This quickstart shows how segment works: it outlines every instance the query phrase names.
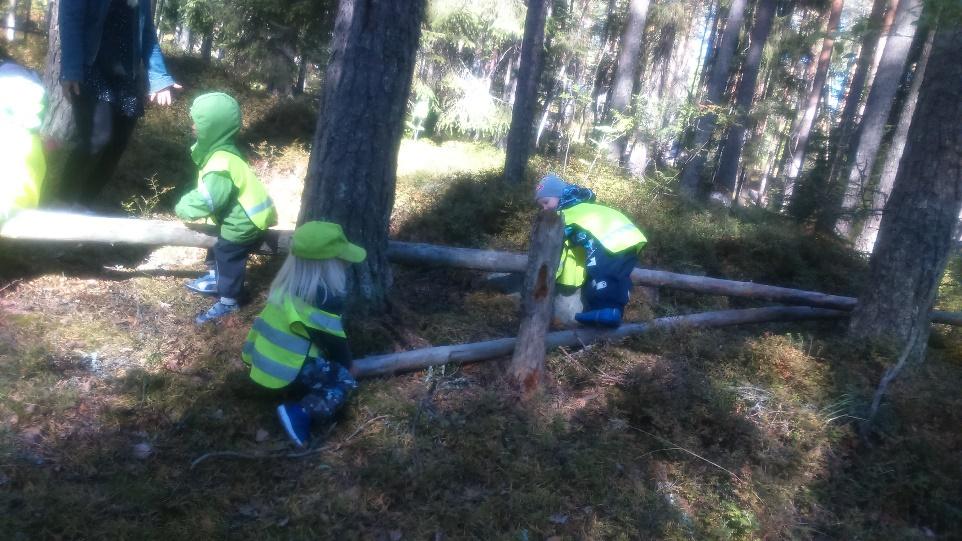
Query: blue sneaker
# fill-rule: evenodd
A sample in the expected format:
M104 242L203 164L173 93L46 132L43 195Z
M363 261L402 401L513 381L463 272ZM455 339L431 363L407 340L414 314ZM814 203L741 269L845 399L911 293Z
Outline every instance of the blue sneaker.
M217 281L216 274L212 271L184 284L188 289L195 292L203 294L212 295L217 293Z
M218 301L208 310L198 315L195 319L195 323L199 325L218 319L236 312L240 309L237 304L225 304L219 301Z
M310 428L311 420L309 415L301 405L296 403L286 403L278 406L277 411L281 423L290 439L299 447L303 448L308 445L310 437Z
M603 308L579 313L575 315L576 321L588 326L599 326L613 328L620 326L622 319L622 311L617 308Z

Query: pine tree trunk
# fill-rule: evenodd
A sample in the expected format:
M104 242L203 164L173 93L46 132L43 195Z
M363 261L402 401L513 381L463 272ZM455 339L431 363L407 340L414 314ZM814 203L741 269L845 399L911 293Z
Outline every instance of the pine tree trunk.
M298 72L294 87L292 90L293 96L301 95L304 93L305 89L307 75L307 71L309 64L308 58L303 53L298 64Z
M61 48L59 26L59 6L60 0L50 0L49 11L48 47L43 78L47 101L43 125L41 129L44 139L57 148L62 147L69 147L74 144L75 128L71 104L62 90L60 82L61 60Z
M202 40L201 49L200 53L202 61L206 63L210 63L213 41L213 29L212 29L204 33Z
M504 177L508 183L519 184L523 181L525 169L533 142L534 115L537 102L538 85L543 65L543 55L545 28L548 6L548 0L528 0L524 37L521 50L516 93L513 107L511 123L507 137Z
M749 113L755 97L757 78L760 69L763 49L772 29L777 0L760 0L756 8L755 21L751 30L749 50L744 63L736 95L734 123L730 129L720 158L716 181L717 188L734 201L737 199L736 182L744 145L746 129L750 119Z
M891 145L887 152L878 186L873 196L871 212L867 218L855 242L856 249L863 253L871 253L874 249L878 234L880 224L883 218L882 212L892 191L905 146L909 131L916 108L921 85L924 79L927 66L933 44L935 33L933 29L929 33L917 64L909 91L905 99L896 130L893 135Z
M918 358L924 353L929 331L930 314L949 255L955 242L959 213L962 208L962 118L962 61L962 30L958 25L947 23L937 31L930 59L934 67L923 80L918 103L893 191L886 207L875 251L870 261L870 273L851 318L848 334L855 339L891 340L899 347L911 350L910 358Z
M838 30L844 0L832 0L826 35L823 42L813 83L801 114L797 135L790 142L787 154L791 156L785 175L783 197L783 207L791 204L797 182L802 169L809 139L825 84L832 55L832 51Z
M16 38L16 22L17 0L9 0L9 6L6 18L6 38L8 42L13 42Z
M896 9L898 0L874 0L872 10L867 21L867 27L862 43L854 74L850 80L845 102L838 124L832 135L832 149L833 155L832 164L828 179L828 185L834 185L849 147L853 129L856 124L856 117L862 98L868 73L875 57L879 56L881 51L877 50L882 28L883 16L887 5L891 5L892 10Z
M649 6L649 0L630 0L628 8L628 17L622 33L620 50L618 54L613 84L611 103L610 109L615 117L622 117L630 115L631 103L638 66L638 59L644 34ZM611 142L608 149L610 158L617 163L623 163L628 137L627 132ZM612 118L613 122L619 118Z
M680 182L680 190L683 196L692 200L703 199L702 187L702 172L707 161L708 145L714 133L718 117L712 109L720 104L726 86L739 35L744 18L747 0L732 0L724 31L712 66L702 107L710 108L696 120L694 141L688 161L682 172Z
M922 10L923 0L901 0L895 18L895 24L882 54L880 64L866 102L865 109L848 166L848 174L844 176L846 184L834 231L843 238L850 238L856 213L862 201L864 190L871 176L892 106L902 78Z
M350 267L352 297L371 310L383 306L391 275L386 255L389 218L393 207L397 162L407 100L411 84L426 0L414 0L402 3L371 0L342 0L338 11L319 115L298 222L325 220L341 224L350 240L364 247L368 255L364 262Z

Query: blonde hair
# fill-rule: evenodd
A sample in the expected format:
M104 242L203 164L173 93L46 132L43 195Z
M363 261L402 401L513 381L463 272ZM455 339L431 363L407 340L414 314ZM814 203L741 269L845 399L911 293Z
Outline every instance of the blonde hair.
M276 304L283 304L283 299L287 296L300 299L309 304L322 304L332 297L343 296L346 292L346 263L339 259L311 259L301 258L290 253L271 285L267 300ZM319 298L318 290L323 291L323 297Z

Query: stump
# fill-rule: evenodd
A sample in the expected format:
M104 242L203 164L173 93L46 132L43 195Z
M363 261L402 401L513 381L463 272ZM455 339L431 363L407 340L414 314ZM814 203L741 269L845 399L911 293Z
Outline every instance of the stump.
M522 297L520 328L509 371L511 378L519 387L525 396L540 387L544 374L544 363L546 350L545 339L550 322L553 305L555 278L563 237L563 220L555 211L541 211L535 220L532 230L530 247Z

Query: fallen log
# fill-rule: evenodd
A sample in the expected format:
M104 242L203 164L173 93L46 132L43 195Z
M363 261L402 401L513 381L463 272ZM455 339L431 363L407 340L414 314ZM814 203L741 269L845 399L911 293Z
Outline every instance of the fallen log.
M583 328L549 333L545 340L547 348L552 349L564 346L584 345L601 340L617 340L655 330L665 330L695 328L715 328L754 323L842 318L849 315L843 311L808 307L789 307L785 306L708 312L683 316L674 316L656 319L645 323L625 324L614 330L599 330ZM397 353L367 357L354 360L354 369L358 377L385 376L450 363L469 363L510 355L516 344L517 338L504 338L475 343L426 348Z
M210 248L216 240L212 226L192 225L171 221L102 217L50 211L31 210L19 212L0 226L0 238L40 241L123 243L154 245L171 245ZM773 302L851 311L857 302L855 298L769 285L637 268L631 274L634 284L655 287L664 287L698 293L732 297L751 298ZM447 247L409 242L389 241L388 258L396 263L449 266L486 271L524 272L527 262L527 254L498 251ZM291 231L270 230L259 252L270 254L287 253ZM962 326L962 313L933 311L931 322Z

